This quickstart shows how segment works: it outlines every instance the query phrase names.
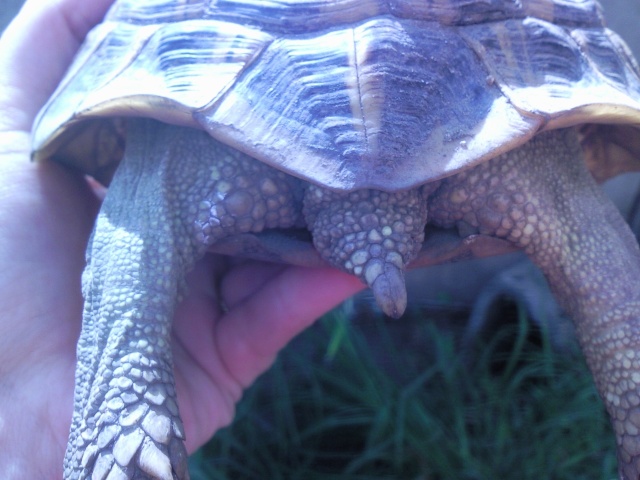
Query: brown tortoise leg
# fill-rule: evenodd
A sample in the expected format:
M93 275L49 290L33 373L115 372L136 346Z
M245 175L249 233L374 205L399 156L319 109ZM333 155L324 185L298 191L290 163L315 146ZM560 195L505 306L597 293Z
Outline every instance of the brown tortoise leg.
M640 253L635 238L613 205L602 193L585 168L575 132L571 129L542 133L523 147L460 174L444 180L429 204L430 219L438 225L473 227L480 233L505 238L524 249L530 257L544 272L560 302L574 319L580 342L612 421L617 439L620 477L625 480L639 480L640 471Z
M285 175L236 152L226 149L202 132L163 125L153 121L137 120L130 125L127 153L115 176L101 210L87 252L87 265L83 277L85 304L82 333L79 342L73 419L64 467L65 479L147 479L180 480L188 478L183 429L178 413L171 352L171 324L186 272L211 244L226 235L292 225L299 214L294 207L300 203L297 186Z

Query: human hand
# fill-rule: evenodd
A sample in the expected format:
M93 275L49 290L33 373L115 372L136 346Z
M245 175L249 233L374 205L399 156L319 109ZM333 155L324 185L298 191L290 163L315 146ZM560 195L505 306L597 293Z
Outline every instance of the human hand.
M71 417L76 344L80 328L82 308L80 277L84 264L84 250L100 202L82 176L51 162L36 165L29 162L30 130L34 116L55 87L88 29L101 19L112 0L30 0L0 39L0 259L0 277L0 478L60 478ZM189 294L176 313L174 325L174 361L179 402L186 432L188 451L192 451L233 418L234 406L244 388L271 364L278 350L322 313L363 287L357 279L332 269L309 269L252 262L236 263L231 269L218 257L208 256L188 275ZM222 315L217 289L227 309Z

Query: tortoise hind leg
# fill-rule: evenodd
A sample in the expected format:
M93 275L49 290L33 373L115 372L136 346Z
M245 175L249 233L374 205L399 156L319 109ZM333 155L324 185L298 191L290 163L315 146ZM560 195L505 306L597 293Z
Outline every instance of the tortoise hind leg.
M430 218L440 226L471 225L481 234L502 237L523 249L542 270L561 304L572 317L576 325L579 339L601 396L612 420L617 439L620 479L638 480L640 473L640 252L634 236L618 212L597 186L586 169L574 129L542 133L522 147L455 176L445 179L430 201Z
M183 428L179 418L171 353L171 325L176 304L184 285L185 274L212 243L227 235L293 224L300 213L295 185L282 174L239 153L223 147L203 132L160 124L149 120L131 120L126 154L114 177L100 212L87 252L87 266L83 275L83 292L85 299L83 326L79 342L73 420L65 459L64 474L67 479L99 478L180 480L188 478Z

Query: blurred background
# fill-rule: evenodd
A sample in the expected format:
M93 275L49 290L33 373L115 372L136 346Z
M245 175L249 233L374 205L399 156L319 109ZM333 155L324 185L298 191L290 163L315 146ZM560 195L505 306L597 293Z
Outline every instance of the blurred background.
M23 0L4 0L3 7L0 11L0 29L4 30L6 26L15 15L24 2Z

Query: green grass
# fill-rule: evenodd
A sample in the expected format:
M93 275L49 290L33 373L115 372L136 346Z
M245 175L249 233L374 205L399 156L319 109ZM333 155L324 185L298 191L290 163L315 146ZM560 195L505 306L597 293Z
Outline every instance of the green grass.
M346 480L369 479L457 480L476 479L611 479L615 477L614 441L606 416L581 356L553 352L544 333L533 333L523 313L517 322L500 329L487 344L479 345L475 354L464 357L456 350L452 333L439 330L430 321L415 322L413 335L425 340L419 352L395 341L383 319L375 319L363 329L345 320L345 315L334 312L302 335L283 352L274 366L244 395L234 422L191 458L192 479ZM373 331L376 347L370 347Z

